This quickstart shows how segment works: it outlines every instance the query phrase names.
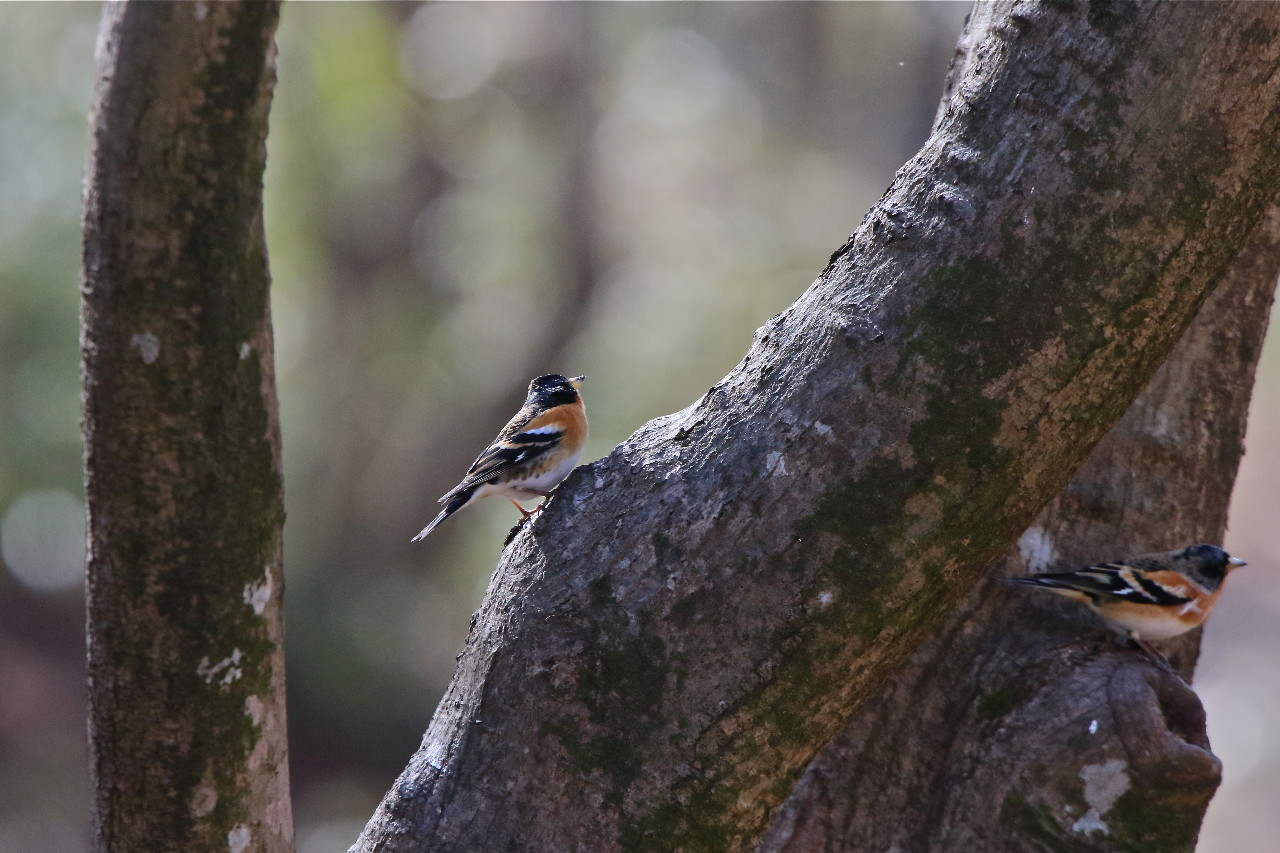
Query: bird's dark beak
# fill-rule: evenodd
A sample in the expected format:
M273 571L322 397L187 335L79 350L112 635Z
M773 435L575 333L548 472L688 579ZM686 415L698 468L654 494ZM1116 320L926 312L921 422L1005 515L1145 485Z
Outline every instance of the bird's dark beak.
M579 389L582 383L585 379L585 376L578 376L578 377L569 378L568 382L575 390Z
M1247 565L1247 562L1241 559L1233 557L1230 557L1228 560L1229 564L1234 568L1241 567Z

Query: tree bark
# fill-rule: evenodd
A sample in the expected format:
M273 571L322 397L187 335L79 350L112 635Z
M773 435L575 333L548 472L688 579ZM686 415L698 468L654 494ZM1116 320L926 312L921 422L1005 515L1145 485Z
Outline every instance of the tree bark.
M1120 648L1076 606L1010 589L986 578L952 613L943 627L816 758L775 818L760 853L850 853L869 850L1015 852L1040 849L1063 851L1193 850L1205 809L1220 780L1219 763L1210 752L1200 703L1183 681L1133 651ZM1152 381L1059 495L1000 562L996 575L1062 568L1201 541L1221 542L1240 456L1252 383L1280 267L1280 209L1275 208ZM1200 640L1198 631L1165 644L1188 678Z
M610 455L568 479L549 506L505 551L454 676L420 747L353 850L750 850L812 755L887 684L1066 482L1151 377L1280 190L1280 8L1265 4L1102 4L1003 2L975 6L970 41L933 134L802 299L763 328L742 363L690 408L646 425Z
M282 483L262 207L267 117L274 81L274 35L279 5L272 2L170 4L129 2L105 5L99 40L85 209L82 332L87 499L89 512L88 621L91 762L95 795L95 848L102 851L291 851L282 638Z

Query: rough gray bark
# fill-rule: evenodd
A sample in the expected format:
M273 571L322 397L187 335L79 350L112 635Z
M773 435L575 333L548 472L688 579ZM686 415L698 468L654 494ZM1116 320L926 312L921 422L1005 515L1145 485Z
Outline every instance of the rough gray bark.
M1134 651L1120 648L1082 610L1053 597L1003 589L990 578L978 585L939 630L816 758L775 818L760 853L852 853L865 850L950 851L1190 851L1220 776L1218 762L1208 750L1202 706L1183 681ZM1072 479L998 565L997 575L1015 575L1174 547L1194 541L1221 542L1240 454L1252 383L1280 267L1280 210L1274 209L1153 380ZM1166 644L1189 677L1200 631Z
M1268 4L1103 4L1000 2L975 7L972 44L934 133L803 298L764 327L741 364L690 408L646 425L608 457L571 476L545 512L507 547L445 698L417 752L353 850L750 850L811 756L900 669L1068 479L1150 378L1280 189L1280 7Z
M91 757L97 851L291 851L282 651L282 486L261 194L267 119L274 79L274 34L279 4L268 2L172 4L129 2L105 5L99 39L85 208L82 325L87 496L89 513L88 610Z

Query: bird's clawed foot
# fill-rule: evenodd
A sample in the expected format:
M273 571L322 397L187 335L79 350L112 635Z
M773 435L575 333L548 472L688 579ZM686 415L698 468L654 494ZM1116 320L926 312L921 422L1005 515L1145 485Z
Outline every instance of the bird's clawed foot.
M541 508L540 506L531 511L525 510L522 505L512 498L508 498L508 499L522 516L518 525L521 525L531 517Z
M521 519L517 526L521 526L540 511L542 510L546 503L545 500L532 510L525 510L522 505L512 498L508 498L513 505L521 513Z
M509 544L526 524L532 518L545 507L545 500L532 510L526 510L517 502L513 498L508 498L511 502L521 514L519 521L512 527L504 541L504 547Z
M1149 643L1136 636L1130 635L1128 639L1130 646L1142 652L1155 664L1160 668L1172 673L1177 674L1176 670L1166 656Z

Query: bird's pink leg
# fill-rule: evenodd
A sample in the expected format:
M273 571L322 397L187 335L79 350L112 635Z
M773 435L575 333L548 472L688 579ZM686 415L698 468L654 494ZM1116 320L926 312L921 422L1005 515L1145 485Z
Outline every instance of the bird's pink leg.
M532 511L525 510L515 499L508 497L508 499L521 514L521 523L525 522L537 512L542 507L540 505Z

